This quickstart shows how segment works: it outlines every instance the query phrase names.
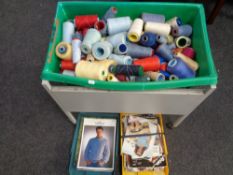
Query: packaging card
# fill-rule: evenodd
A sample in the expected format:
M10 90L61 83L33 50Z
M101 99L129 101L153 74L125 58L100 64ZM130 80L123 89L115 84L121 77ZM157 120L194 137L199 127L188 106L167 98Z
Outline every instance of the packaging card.
M79 150L77 164L77 168L82 170L97 171L105 171L112 172L114 169L115 146L116 145L115 141L116 135L116 119L96 118L85 118L85 116L83 120L82 133L81 140Z

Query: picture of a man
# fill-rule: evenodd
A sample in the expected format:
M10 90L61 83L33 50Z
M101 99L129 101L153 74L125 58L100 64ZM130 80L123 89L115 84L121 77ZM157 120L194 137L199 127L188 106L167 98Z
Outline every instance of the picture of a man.
M91 167L104 167L107 163L109 161L110 155L110 148L107 139L103 137L104 133L104 128L100 126L99 126L97 127L96 128L96 137L89 139L88 143L85 149L84 155L84 159L86 163L86 166Z

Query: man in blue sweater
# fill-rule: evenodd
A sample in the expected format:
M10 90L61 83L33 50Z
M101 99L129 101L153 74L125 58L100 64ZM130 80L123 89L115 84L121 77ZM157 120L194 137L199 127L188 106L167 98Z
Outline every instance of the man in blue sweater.
M97 136L89 140L85 150L84 157L87 166L90 167L104 167L105 165L109 160L110 154L110 150L109 145L107 141L103 136L103 127L99 126L97 127L96 128L96 132Z

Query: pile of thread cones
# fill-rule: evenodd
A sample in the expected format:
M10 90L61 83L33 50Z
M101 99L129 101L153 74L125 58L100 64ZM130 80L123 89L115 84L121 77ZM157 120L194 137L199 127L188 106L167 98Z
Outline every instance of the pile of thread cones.
M121 82L143 82L158 81L175 80L187 78L194 78L199 67L198 63L195 60L195 51L192 47L192 26L188 24L183 24L182 19L178 17L174 17L170 19L166 20L165 16L161 14L142 13L141 16L132 20L130 16L116 17L118 10L114 7L110 7L101 19L95 14L77 16L72 20L63 22L62 41L56 45L56 56L61 59L60 69L62 74L66 76L72 76L94 80Z

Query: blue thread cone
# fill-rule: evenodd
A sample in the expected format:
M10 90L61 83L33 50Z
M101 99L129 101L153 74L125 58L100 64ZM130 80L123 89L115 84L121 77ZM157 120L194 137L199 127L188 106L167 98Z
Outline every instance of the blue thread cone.
M146 32L141 36L140 40L140 44L147 47L156 47L157 44L156 39L156 34L150 32Z
M172 35L176 37L182 36L186 36L189 37L192 33L192 26L190 25L181 25L181 26L173 28L172 31Z
M165 63L167 63L166 59L165 59L161 56L157 54L154 55L157 56L159 58L160 62L160 64Z
M131 43L127 43L128 50L127 51L127 55L131 56L133 58L140 58L152 56L154 54L154 50L153 49L149 47L145 47L135 44Z
M170 79L169 78L171 74L168 72L160 70L160 74L161 72L165 77L166 79Z
M161 35L157 35L157 38L156 39L158 43L162 44L166 44L167 42L167 38L166 37Z
M168 44L168 46L171 50L176 48L176 44L174 43L170 44Z
M171 50L167 44L162 44L159 46L158 47L156 50L156 53L161 56L165 59L167 60L165 61L171 61L169 60L173 59L173 54Z
M177 76L182 79L183 78L194 78L196 74L196 72L191 69L188 65L179 58L175 58L177 59L172 59L168 64L167 71Z

